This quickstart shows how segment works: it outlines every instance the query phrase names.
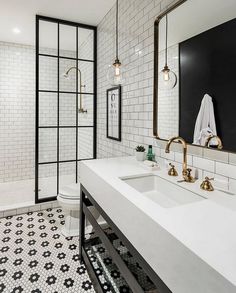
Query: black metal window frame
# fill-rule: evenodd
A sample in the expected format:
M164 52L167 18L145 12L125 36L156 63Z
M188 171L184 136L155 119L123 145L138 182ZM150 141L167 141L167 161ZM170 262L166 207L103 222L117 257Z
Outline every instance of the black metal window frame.
M39 203L56 200L56 196L43 198L39 198L39 165L47 165L57 164L57 195L59 192L59 172L60 164L65 163L70 163L75 162L76 167L75 176L76 176L75 180L78 184L78 161L95 159L97 150L96 148L97 124L96 122L97 118L97 27L89 25L40 15L36 15L36 105L35 128L35 203ZM93 96L93 125L83 126L78 126L78 116L77 112L78 108L78 99L80 92L79 93L78 76L78 70L76 70L76 88L75 92L60 91L60 59L75 60L76 62L76 68L78 68L78 62L81 61L93 63L93 93L82 92L84 94ZM51 126L39 126L39 96L41 92L48 93L53 93L57 94L57 125ZM57 161L39 162L39 129L57 129ZM39 61L40 57L46 57L57 58L57 90L52 90L40 89L39 84ZM57 24L57 54L55 55L40 53L39 25L40 21L44 21ZM73 160L60 160L59 154L60 148L60 142L59 131L63 128L76 128L76 158ZM76 126L61 126L59 122L60 116L60 94L74 94L76 97ZM60 56L60 25L68 25L76 28L76 58ZM78 132L79 128L93 128L93 154L92 158L78 159L78 146L79 142L78 137ZM93 31L93 60L79 58L78 51L78 32L79 28L87 29Z

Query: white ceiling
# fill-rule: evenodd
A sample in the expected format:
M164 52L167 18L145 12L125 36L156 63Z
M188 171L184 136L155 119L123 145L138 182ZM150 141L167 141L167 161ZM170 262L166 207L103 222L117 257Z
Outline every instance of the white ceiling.
M19 43L33 45L35 41L35 15L37 14L83 23L93 25L97 25L112 7L115 3L115 0L0 0L0 41ZM21 33L13 33L14 28L19 30Z

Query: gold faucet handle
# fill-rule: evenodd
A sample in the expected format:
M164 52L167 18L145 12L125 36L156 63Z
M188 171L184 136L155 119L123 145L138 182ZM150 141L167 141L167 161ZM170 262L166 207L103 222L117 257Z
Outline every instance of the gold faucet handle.
M214 180L214 178L210 178L206 176L205 179L200 186L200 188L206 191L214 191L214 188L211 182L209 181Z
M186 170L187 172L187 176L190 177L191 175L192 169L191 168L187 168Z
M170 168L171 167L168 172L168 175L171 176L178 176L178 174L177 170L176 170L174 165L171 163L169 163Z
M188 168L187 167L185 175L183 172L184 181L185 180L187 182L194 183L196 181L192 175L191 176L192 169Z

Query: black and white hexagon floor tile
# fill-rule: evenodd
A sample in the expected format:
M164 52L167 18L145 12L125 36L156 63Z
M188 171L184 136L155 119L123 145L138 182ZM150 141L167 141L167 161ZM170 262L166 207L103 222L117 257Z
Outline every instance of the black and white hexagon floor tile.
M95 292L84 265L80 262L78 252L78 237L65 238L60 232L60 228L64 223L64 216L61 209L57 208L39 212L31 212L27 214L9 217L0 219L0 293L19 293L23 292L30 293L59 293L84 292L88 293Z

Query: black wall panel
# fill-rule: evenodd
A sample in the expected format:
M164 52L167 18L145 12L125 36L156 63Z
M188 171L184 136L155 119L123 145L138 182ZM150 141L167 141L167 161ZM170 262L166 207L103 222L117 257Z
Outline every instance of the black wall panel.
M180 118L179 131L180 135L187 140L187 142L192 143L195 123L200 107L203 96L207 93L213 98L214 108L218 135L222 138L223 144L225 150L236 151L236 19L234 19L198 35L179 44L180 80Z

